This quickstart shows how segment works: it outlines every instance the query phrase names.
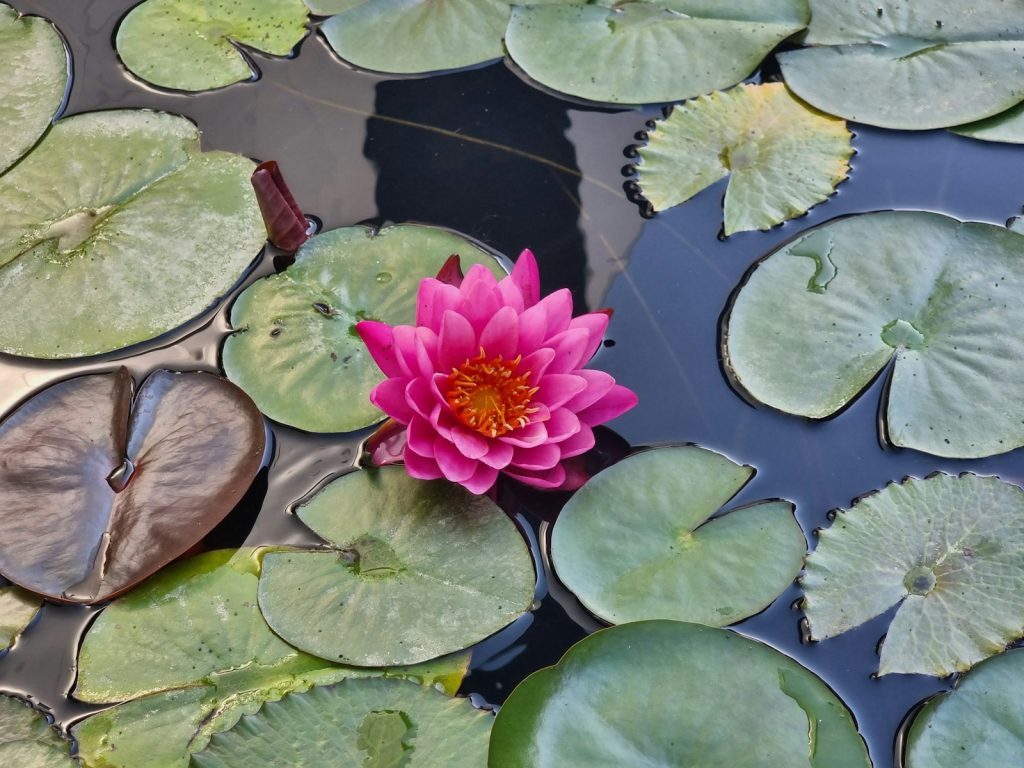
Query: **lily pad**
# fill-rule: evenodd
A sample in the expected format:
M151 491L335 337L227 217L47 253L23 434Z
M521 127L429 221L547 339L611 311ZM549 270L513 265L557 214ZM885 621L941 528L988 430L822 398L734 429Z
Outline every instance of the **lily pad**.
M306 5L313 14L320 16L328 16L338 14L351 9L370 1L368 0L305 0Z
M282 272L257 282L240 295L231 312L231 324L237 331L224 344L222 362L227 375L250 395L265 414L277 421L312 432L339 432L359 429L383 420L384 414L369 401L369 392L384 378L355 330L355 324L367 318L394 324L412 324L415 319L417 291L422 278L433 277L451 254L459 253L465 266L483 262L497 275L505 274L497 260L468 239L449 231L409 223L376 230L361 226L338 229L313 237L297 251L295 263Z
M927 129L958 125L998 114L1024 100L1024 18L1019 3L997 0L871 0L810 0L811 20L804 42L813 47L778 54L785 82L801 99L826 112L859 122L895 129Z
M0 579L0 653L10 647L21 633L31 622L42 606L43 601L37 597Z
M421 481L409 477L401 466L354 472L333 482L296 512L301 520L329 543L322 551L268 553L264 560L259 592L260 606L270 626L289 643L317 656L356 665L381 666L416 663L469 647L507 625L531 608L536 577L528 547L515 525L491 500L444 481Z
M328 42L338 55L355 66L375 71L406 74L426 73L466 67L503 57L505 52L502 43L513 5L547 5L580 4L587 0L402 0L364 0L357 2L341 0L340 5L352 6L323 24L321 29ZM339 5L337 0L328 3L318 2L321 6Z
M44 716L25 703L13 698L0 695L0 764L14 768L73 768L80 765L69 756L70 745L59 736Z
M35 16L23 16L6 4L0 3L0 134L4 138L0 146L0 175L29 150L46 130L63 104L69 80L69 57L61 36L49 21Z
M568 502L557 519L552 535L552 558L559 577L594 614L611 623L656 619L672 619L722 627L757 613L770 604L800 573L807 545L788 501L759 502L721 515L712 516L752 478L755 470L695 445L648 450L628 458L597 474Z
M371 768L483 768L486 764L492 714L475 709L467 699L450 698L439 692L399 680L364 679L344 681L336 686L317 688L303 694L292 694L277 702L267 703L258 714L244 717L231 731L214 736L208 748L192 759L196 768L250 768L257 765L275 765L287 754L290 766L365 766Z
M249 159L223 152L200 153L196 126L182 117L154 112L125 110L85 114L59 121L34 151L0 179L0 351L33 357L60 358L100 354L159 336L201 313L234 285L265 243L266 233L249 179L255 165Z
M728 87L746 78L778 43L805 27L808 17L807 0L643 0L613 3L608 0L588 5L546 5L514 8L505 38L509 55L531 78L556 91L594 101L627 104L675 101Z
M838 220L808 232L766 257L742 286L726 319L723 356L736 384L754 399L785 412L818 419L833 415L858 396L882 370L889 371L884 431L890 443L942 456L970 458L1002 453L1024 445L1024 376L1021 367L1024 360L1024 307L1017 299L1024 291L1024 236L990 224L966 223L928 211L877 212Z
M768 647L725 630L669 621L643 621L601 630L572 647L557 665L534 673L513 691L495 720L490 747L489 768L561 768L565 766L727 766L741 768L871 768L867 753L849 712L824 683L794 661Z
M241 500L261 465L265 442L265 423L253 404L237 387L212 374L158 371L147 378L132 400L132 378L124 367L114 373L83 376L66 380L41 392L14 411L0 426L0 526L5 531L0 552L0 572L12 582L56 601L98 603L124 592L181 555L202 539Z
M146 0L135 7L122 21L117 31L115 41L118 54L127 68L143 80L161 87L186 91L208 90L255 78L259 73L240 46L277 56L288 56L306 34L307 9L302 0Z
M1024 753L1024 711L1021 706L1020 694L1024 681L1024 649L1014 649L979 665L959 681L954 691L937 696L928 702L915 718L907 736L905 767L910 768L977 768L981 766L1011 766L1017 764Z
M991 477L935 475L923 480L911 478L858 500L849 511L840 512L831 528L821 532L818 547L809 557L803 583L806 594L805 610L813 638L824 639L838 635L900 605L881 647L879 673L916 673L943 676L970 668L973 664L1003 650L1010 641L1024 636L1024 555L1024 490Z
M231 728L243 714L256 712L265 701L278 699L285 694L355 676L390 675L407 677L429 685L438 684L451 694L458 688L469 662L466 655L447 657L429 665L401 669L377 670L346 668L305 654L284 643L268 628L259 612L256 597L259 567L256 555L218 550L176 564L106 609L86 635L79 658L79 676L74 696L90 703L129 700L77 723L72 732L87 765L108 768L136 768L141 765L181 768L188 765L190 752L204 749L212 734Z
M1005 143L1024 144L1024 104L1020 104L1003 113L984 120L950 129L953 133L980 140Z
M782 83L742 86L696 98L674 109L650 134L647 145L639 149L638 183L643 194L657 211L680 204L723 177L731 177L725 197L725 235L747 230L763 230L802 214L831 195L837 185L847 177L852 138L843 121L815 111L793 98Z

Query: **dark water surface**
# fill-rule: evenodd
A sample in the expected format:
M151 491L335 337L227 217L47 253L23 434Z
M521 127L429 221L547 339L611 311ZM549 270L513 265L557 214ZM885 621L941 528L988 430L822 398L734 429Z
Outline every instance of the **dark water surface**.
M538 255L545 290L570 287L578 312L610 305L616 309L605 346L593 363L639 393L640 405L612 425L632 446L693 442L757 467L757 475L733 504L774 497L790 499L813 547L813 529L827 525L827 512L903 476L968 470L1024 482L1020 450L987 460L955 461L882 446L877 424L881 379L843 414L826 422L812 423L748 405L731 389L719 365L719 322L733 291L754 262L802 230L837 216L888 208L937 210L961 218L1000 223L1019 213L1024 197L1024 154L1017 148L987 145L940 131L906 134L856 126L854 169L836 196L804 217L765 233L742 233L720 241L722 183L688 203L646 221L623 191L624 149L659 110L609 111L563 101L528 86L502 64L431 78L395 79L355 72L336 59L318 35L307 37L291 61L253 55L263 77L199 96L160 92L125 74L112 47L113 29L135 0L6 0L20 10L51 17L68 40L74 60L74 81L66 114L121 107L162 109L191 117L203 131L203 146L278 161L302 207L330 229L359 222L418 221L457 229L512 257L526 246ZM737 628L782 650L822 676L853 710L877 768L891 768L899 723L918 702L952 683L919 676L871 677L878 664L876 648L892 614L830 641L803 644L795 585L763 613ZM302 542L314 539L287 511L326 479L353 467L365 431L354 436L313 436L274 424L269 461L246 500L206 542L212 546ZM527 673L555 662L571 644L599 625L554 580L542 579L537 610L479 646L463 690L498 705ZM0 355L0 409L4 412L48 383L85 370L106 370L122 360L137 377L157 368L218 370L218 348L227 330L225 301L201 319L157 342L82 363L30 363ZM50 605L0 664L0 689L28 694L65 726L91 709L69 699L77 640L96 609ZM506 492L502 504L543 542L553 498ZM272 271L272 254L267 254L245 282ZM624 516L644 514L639 508L621 510Z

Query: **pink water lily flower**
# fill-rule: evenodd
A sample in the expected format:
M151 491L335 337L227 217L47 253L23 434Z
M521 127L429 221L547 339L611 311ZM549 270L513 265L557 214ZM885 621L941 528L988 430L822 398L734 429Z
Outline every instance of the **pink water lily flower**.
M428 277L419 284L416 326L392 326L376 321L362 321L355 327L387 378L372 391L370 400L406 429L403 459L409 475L423 479L448 478L475 493L485 493L494 483L499 472L539 488L562 488L567 478L565 462L594 446L593 427L618 416L638 403L636 395L605 372L583 368L599 347L610 316L600 311L572 318L572 295L565 288L540 299L538 264L529 249L521 254L510 275L499 281L482 265L473 265L459 285Z

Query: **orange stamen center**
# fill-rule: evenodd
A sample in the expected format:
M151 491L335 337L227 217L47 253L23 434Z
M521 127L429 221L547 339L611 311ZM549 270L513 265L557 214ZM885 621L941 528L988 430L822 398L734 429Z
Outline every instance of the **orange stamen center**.
M538 412L539 408L530 406L531 399L538 390L527 383L530 375L529 371L519 372L518 367L522 359L521 355L511 360L504 360L502 355L489 359L482 347L478 356L467 360L449 373L446 400L461 423L474 430L493 438L529 424L531 415Z

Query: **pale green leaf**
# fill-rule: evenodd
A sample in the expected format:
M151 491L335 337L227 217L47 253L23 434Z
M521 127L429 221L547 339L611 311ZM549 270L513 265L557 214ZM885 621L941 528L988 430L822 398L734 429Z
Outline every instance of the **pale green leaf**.
M73 768L79 764L69 756L69 744L59 737L44 716L25 703L0 694L0 764L8 768Z
M987 119L949 129L953 132L971 138L987 141L1018 144L1024 144L1024 102L1002 113Z
M43 603L42 599L16 586L8 585L4 580L0 579L0 652L12 645L17 638L37 614Z

